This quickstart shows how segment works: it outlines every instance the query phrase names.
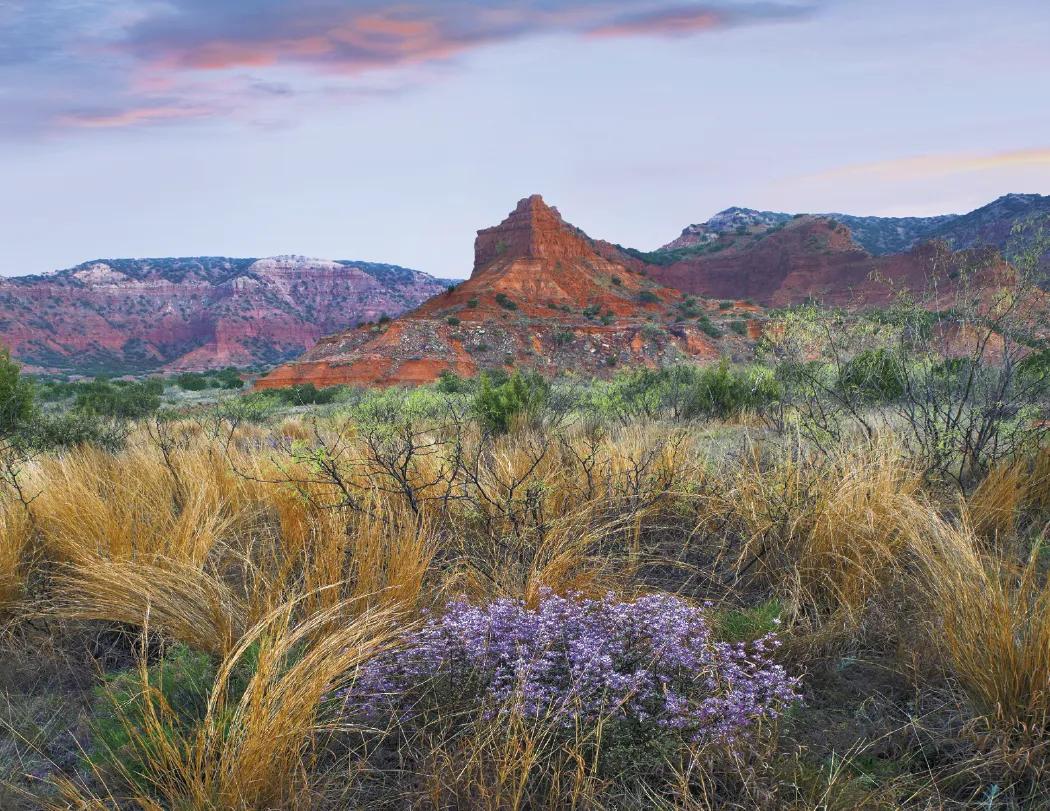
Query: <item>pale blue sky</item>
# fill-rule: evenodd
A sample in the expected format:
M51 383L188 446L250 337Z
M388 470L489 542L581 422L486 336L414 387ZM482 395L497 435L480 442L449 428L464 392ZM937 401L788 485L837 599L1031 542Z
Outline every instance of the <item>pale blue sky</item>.
M969 210L1007 192L1050 192L1050 4L1044 0L693 2L650 0L496 0L436 3L327 0L0 0L0 275L42 272L99 257L198 255L262 256L282 253L395 262L452 278L470 273L474 231L499 221L521 197L538 192L591 235L647 249L669 241L685 226L730 205L863 214L927 214Z

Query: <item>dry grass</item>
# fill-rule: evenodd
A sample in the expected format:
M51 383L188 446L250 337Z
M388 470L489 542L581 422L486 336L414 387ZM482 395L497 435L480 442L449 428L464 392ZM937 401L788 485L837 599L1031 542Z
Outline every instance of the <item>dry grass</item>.
M31 522L28 513L20 502L0 500L0 618L12 608L22 595L27 574L27 558L31 542Z
M328 728L319 714L324 698L352 681L356 668L391 644L398 629L397 614L387 609L371 610L354 601L338 604L296 625L294 603L283 606L246 633L238 646L223 659L202 725L184 735L173 735L175 710L161 700L145 701L144 724L122 717L133 747L148 765L148 791L133 792L126 800L147 811L171 808L248 810L311 808L315 787L311 782L314 739ZM226 691L232 671L251 649L254 653L254 672L242 696L232 705ZM62 786L65 801L84 808L105 807L88 789L66 780ZM155 694L144 659L138 667L143 694ZM135 785L129 774L125 782Z
M1040 564L1042 546L1037 544L1026 561L1017 562L987 551L969 522L957 526L933 518L918 551L922 570L914 585L924 593L934 622L931 639L937 641L949 668L987 723L1030 741L1041 741L1045 748L1050 730L1050 586Z
M757 569L778 588L790 594L794 603L826 615L841 615L854 623L863 613L868 602L897 570L911 538L920 531L927 512L915 500L921 481L892 442L887 441L870 448L860 448L821 462L811 456L788 454L769 462L753 449L734 472L733 487L717 495L715 508L703 521L719 520L739 526L744 540L737 562L737 570Z
M776 596L786 605L794 657L829 627L848 645L861 645L858 629L874 607L920 640L910 672L942 666L965 691L976 717L1033 751L1050 739L1050 597L1041 550L1024 544L1025 516L1050 505L1050 454L994 470L964 502L936 500L890 438L820 458L796 447L750 442L742 455L716 459L696 434L658 423L597 430L582 425L554 433L529 426L492 442L471 429L374 436L291 418L275 428L240 427L229 437L187 421L133 434L126 450L116 455L86 448L40 459L26 469L32 492L40 494L27 511L19 504L0 504L0 610L13 607L25 583L27 550L33 549L45 574L34 604L48 622L121 622L209 653L221 664L204 725L173 740L168 707L157 701L134 745L149 755L151 792L137 792L127 775L113 785L116 798L60 776L65 808L242 809L341 807L329 794L333 780L352 784L376 766L363 757L336 780L322 763L325 697L420 614L461 593L479 601L510 595L534 603L543 589L592 595L686 588L694 599L726 594L752 605ZM865 783L849 760L805 765L802 745L734 765L735 773L714 777L706 755L668 765L667 785L626 789L600 773L593 729L574 739L503 713L499 724L470 718L468 733L429 742L413 753L416 782L396 792L406 806L442 808L613 807L611 791L625 807L714 808L736 791L738 807L893 807L897 782ZM242 698L227 695L228 675L250 655L256 670ZM718 595L697 593L725 573L731 582ZM787 778L773 766L774 755L799 768ZM680 560L662 557L671 548L690 558L691 576ZM141 690L156 692L142 661ZM403 455L409 439L423 450Z

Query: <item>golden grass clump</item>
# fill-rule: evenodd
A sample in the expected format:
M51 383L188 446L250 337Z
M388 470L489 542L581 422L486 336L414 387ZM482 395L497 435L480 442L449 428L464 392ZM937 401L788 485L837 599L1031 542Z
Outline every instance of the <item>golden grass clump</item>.
M867 602L896 570L911 538L921 529L927 510L915 501L922 481L893 443L887 441L873 446L847 450L823 464L810 457L784 454L767 463L756 450L742 461L728 490L716 496L716 514L742 525L744 541L737 563L737 569L756 568L784 588L789 588L798 602L824 613L838 613L853 621L860 617Z
M22 504L15 501L0 500L0 617L22 597L27 573L27 557L31 546L32 526L30 516Z
M183 734L177 732L176 709L167 705L151 680L144 659L138 669L142 694L158 698L140 702L144 716L136 721L122 713L118 702L115 707L133 749L149 767L145 786L125 774L133 805L151 811L172 808L256 811L312 807L315 796L311 779L316 737L333 731L320 713L326 697L352 682L358 667L393 644L399 629L398 615L387 609L370 610L352 602L340 603L301 622L296 622L294 601L282 606L245 634L239 645L224 657L209 697L204 722ZM82 808L108 808L89 790L68 780L60 782L64 800ZM250 652L254 669L242 696L232 701L226 690L233 671Z
M31 506L40 528L44 550L56 560L74 562L97 557L148 560L158 557L202 566L212 548L243 521L245 504L239 502L238 484L208 452L198 448L179 452L169 468L159 451L143 444L114 455L95 448L80 448L70 453L43 459L34 471L33 484L40 494Z
M947 665L987 723L1023 738L1042 740L1044 747L1050 739L1050 587L1040 562L1044 547L1037 543L1027 561L1017 563L993 553L988 553L968 521L956 526L938 519L931 519L928 532L916 547L922 571L914 583L924 596L933 622L931 637L938 643Z

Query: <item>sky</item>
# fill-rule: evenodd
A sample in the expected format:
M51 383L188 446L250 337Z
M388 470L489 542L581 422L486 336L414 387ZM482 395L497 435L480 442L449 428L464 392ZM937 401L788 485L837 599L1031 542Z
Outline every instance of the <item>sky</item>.
M520 198L537 192L592 236L648 250L670 241L685 227L732 205L797 212L908 215L966 212L1008 192L1050 193L1050 1L1041 0L482 0L0 0L0 276L39 273L98 258L214 255L248 257L289 254L398 263L452 279L470 275L475 231L500 222Z

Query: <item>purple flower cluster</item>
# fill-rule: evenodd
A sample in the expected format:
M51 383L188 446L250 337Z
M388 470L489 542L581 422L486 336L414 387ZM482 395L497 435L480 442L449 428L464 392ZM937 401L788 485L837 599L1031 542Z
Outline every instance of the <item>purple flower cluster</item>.
M398 649L369 663L345 696L349 707L372 717L395 713L409 720L423 710L425 693L440 690L453 697L478 699L494 713L510 707L530 718L552 718L568 726L609 718L625 718L676 731L696 742L731 741L758 719L775 718L783 707L799 699L798 682L770 659L779 643L772 634L750 643L730 644L714 640L704 610L671 595L649 595L627 603L610 594L601 600L565 598L546 592L534 611L519 601L503 599L482 608L454 600L439 617L432 617Z

